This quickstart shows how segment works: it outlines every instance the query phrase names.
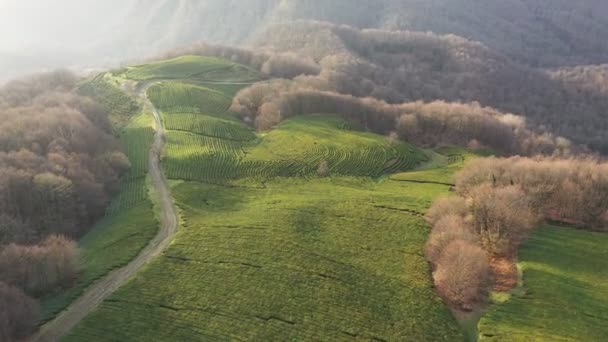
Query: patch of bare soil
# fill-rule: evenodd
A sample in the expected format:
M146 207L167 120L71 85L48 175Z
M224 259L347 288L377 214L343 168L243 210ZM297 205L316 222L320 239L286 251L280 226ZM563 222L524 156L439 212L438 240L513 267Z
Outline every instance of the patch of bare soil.
M490 267L494 276L494 291L503 292L507 292L516 287L518 279L517 267L513 258L497 257L493 257L490 261Z

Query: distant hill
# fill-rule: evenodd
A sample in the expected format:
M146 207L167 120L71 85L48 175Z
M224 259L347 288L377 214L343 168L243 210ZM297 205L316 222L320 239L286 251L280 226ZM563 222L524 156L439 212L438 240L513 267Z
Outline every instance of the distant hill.
M40 10L40 4L32 0L0 4L0 38L6 44L19 45L18 52L26 43L28 50L44 55L50 50L61 61L60 65L120 62L140 58L167 49L201 40L231 45L248 43L254 34L273 24L288 22L298 19L324 21L336 24L344 24L359 28L374 28L392 30L431 31L440 34L455 34L472 40L479 41L518 62L537 67L551 67L586 64L599 64L608 62L608 45L604 42L608 34L608 2L601 0L509 0L435 0L431 1L411 0L310 0L306 1L288 0L204 0L197 1L181 0L112 0L100 3L91 0L67 1L61 10ZM1 70L17 70L32 71L31 67L8 61L7 54L0 54ZM36 66L55 67L43 58L38 58ZM74 21L78 24L79 30L72 30ZM13 20L22 15L29 20Z
M538 0L436 0L432 1L410 0L334 0L330 1L318 0L301 1L293 0L250 0L246 2L233 0L208 0L202 1L168 0L140 1L134 6L125 24L127 37L136 38L139 44L149 43L153 46L179 44L199 39L232 44L246 42L252 33L269 25L298 19L317 20L363 28L375 28L392 30L430 31L440 34L454 34L483 43L520 62L533 66L553 66L602 63L608 61L608 45L604 42L608 33L608 2L601 0L556 1Z
M608 129L606 117L607 98L597 92L606 88L605 66L565 68L550 73L515 62L508 57L478 42L470 41L458 36L416 32L393 32L374 29L363 30L317 22L298 21L287 24L278 24L258 33L252 41L253 45L266 49L294 52L300 56L313 58L322 66L320 77L331 90L360 97L369 96L396 103L419 100L429 101L440 100L469 102L473 101L505 111L526 116L537 127L608 153Z

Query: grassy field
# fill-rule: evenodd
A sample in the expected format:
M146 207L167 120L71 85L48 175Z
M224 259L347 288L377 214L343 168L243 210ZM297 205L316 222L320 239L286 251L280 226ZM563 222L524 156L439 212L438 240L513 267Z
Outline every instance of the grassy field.
M121 181L121 190L112 200L103 219L94 226L92 230L79 241L83 260L83 272L74 286L42 300L42 322L50 320L80 295L91 284L111 271L127 264L140 252L155 235L158 229L158 223L150 196L146 177L148 169L149 150L154 138L153 119L150 113L139 110L140 106L136 104L127 107L117 104L111 108L120 108L120 120L116 120L114 128L118 132L126 154L131 164L131 168ZM89 92L103 96L111 94L116 103L136 103L131 98L112 85L112 80L105 76L99 76L83 86ZM129 111L121 111L125 108L130 108Z
M78 327L66 341L102 341L125 340L133 341L286 340L303 340L452 341L462 339L459 329L447 309L434 294L427 265L421 250L429 230L421 216L436 195L447 193L447 186L386 181L379 184L368 178L337 178L321 179L283 178L268 182L265 189L220 186L197 183L181 183L172 190L186 221L171 247L131 282L116 293Z
M480 341L605 341L608 333L608 234L596 233L552 226L546 226L536 230L520 251L520 266L523 272L523 288L521 293L512 295L506 303L495 305L490 312L482 318L479 325Z

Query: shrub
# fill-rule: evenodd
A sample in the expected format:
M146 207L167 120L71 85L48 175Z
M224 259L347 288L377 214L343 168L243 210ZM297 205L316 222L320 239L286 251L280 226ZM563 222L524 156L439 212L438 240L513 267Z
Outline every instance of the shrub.
M320 177L327 177L329 174L329 169L328 164L326 160L321 160L319 163L317 170L317 175Z
M48 293L59 287L70 285L76 278L80 270L80 254L75 242L62 237L52 236L39 245L25 246L10 244L0 252L0 280L14 286L18 286L31 295L38 296Z
M459 216L464 218L469 215L469 210L465 199L461 197L455 196L447 197L440 198L435 201L431 207L427 212L425 217L427 221L433 226L441 219L446 216Z
M490 282L490 269L487 256L483 249L473 243L462 240L454 240L446 247L438 261L436 269L433 276L437 291L442 298L448 303L454 307L467 311L472 310L475 304L482 302L486 299Z
M479 240L477 236L472 230L464 221L462 217L457 215L449 215L441 218L434 226L425 247L425 255L428 261L435 265L437 263L445 249L450 243L456 240L461 240L473 243L478 243Z
M28 336L34 331L38 323L40 311L38 303L33 299L27 296L23 291L16 287L8 285L0 281L0 341L18 341Z
M509 256L515 252L519 243L535 225L536 217L533 213L526 195L519 186L495 187L487 182L471 190L471 210L473 217L473 226L480 238L482 244L488 252L501 256Z

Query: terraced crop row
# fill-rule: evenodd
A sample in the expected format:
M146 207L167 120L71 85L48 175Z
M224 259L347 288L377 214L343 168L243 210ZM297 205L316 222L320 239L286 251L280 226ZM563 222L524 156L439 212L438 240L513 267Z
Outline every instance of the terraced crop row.
M127 78L135 80L166 79L183 79L220 69L231 68L235 64L226 60L211 57L195 56L183 56L174 59L147 64L130 68L125 74Z
M132 165L128 173L124 178L127 181L145 177L148 171L149 150L154 138L154 129L151 127L139 127L135 128L128 128L121 137L121 141L124 147L124 151Z
M182 113L216 115L224 115L229 107L231 100L219 92L205 87L173 81L167 81L153 86L149 88L148 93L149 98L158 109L165 113Z
M387 173L412 169L427 157L409 145L403 144L388 145L382 137L334 128L332 123L321 132L314 130L314 123L318 123L318 118L296 118L257 140L247 141L233 141L236 134L221 128L228 123L238 132L250 132L241 123L193 114L165 114L167 128L182 131L193 131L207 136L172 131L168 132L168 146L164 164L169 178L201 181L213 183L225 183L236 179L249 178L262 181L277 177L315 176L322 161L327 163L329 174L335 176L345 175L369 177L378 177ZM177 120L184 120L179 125Z
M172 131L168 133L168 142L164 161L165 169L168 178L173 179L184 179L216 181L234 173L239 162L244 156L241 143L229 140L183 132Z
M171 130L190 132L211 137L221 138L230 140L243 141L249 141L256 138L255 133L250 129L244 126L240 123L231 119L222 119L202 114L165 114L163 117L165 128Z
M98 75L93 79L83 84L79 87L79 93L86 96L90 96L100 103L107 107L111 114L110 115L112 120L115 125L119 125L127 121L133 115L139 111L139 105L129 96L122 91L117 85L113 84L111 80L108 79L108 75L103 73Z
M131 208L147 200L148 198L148 192L145 178L140 178L138 179L121 181L121 190L119 194L115 196L106 211L106 215L112 215L123 210Z
M236 83L247 82L254 82L260 79L258 72L250 68L240 65L232 65L232 66L199 73L189 77L195 81L220 82L225 82L229 83L232 82Z
M194 180L213 183L224 183L241 178L250 178L262 181L277 177L313 176L317 174L317 170L321 160L327 161L330 173L335 176L342 175L376 177L382 175L389 169L405 169L415 166L417 160L398 154L391 149L371 148L364 150L339 150L331 148L324 148L312 149L307 153L286 159L277 158L271 159L258 159L252 156L251 151L257 149L256 145L236 142L224 139L219 139L180 132L169 132L168 148L164 164L169 178L176 179Z
M242 89L247 87L249 85L243 84L226 84L209 82L192 80L188 80L188 83L194 84L220 92L228 98L232 99Z

